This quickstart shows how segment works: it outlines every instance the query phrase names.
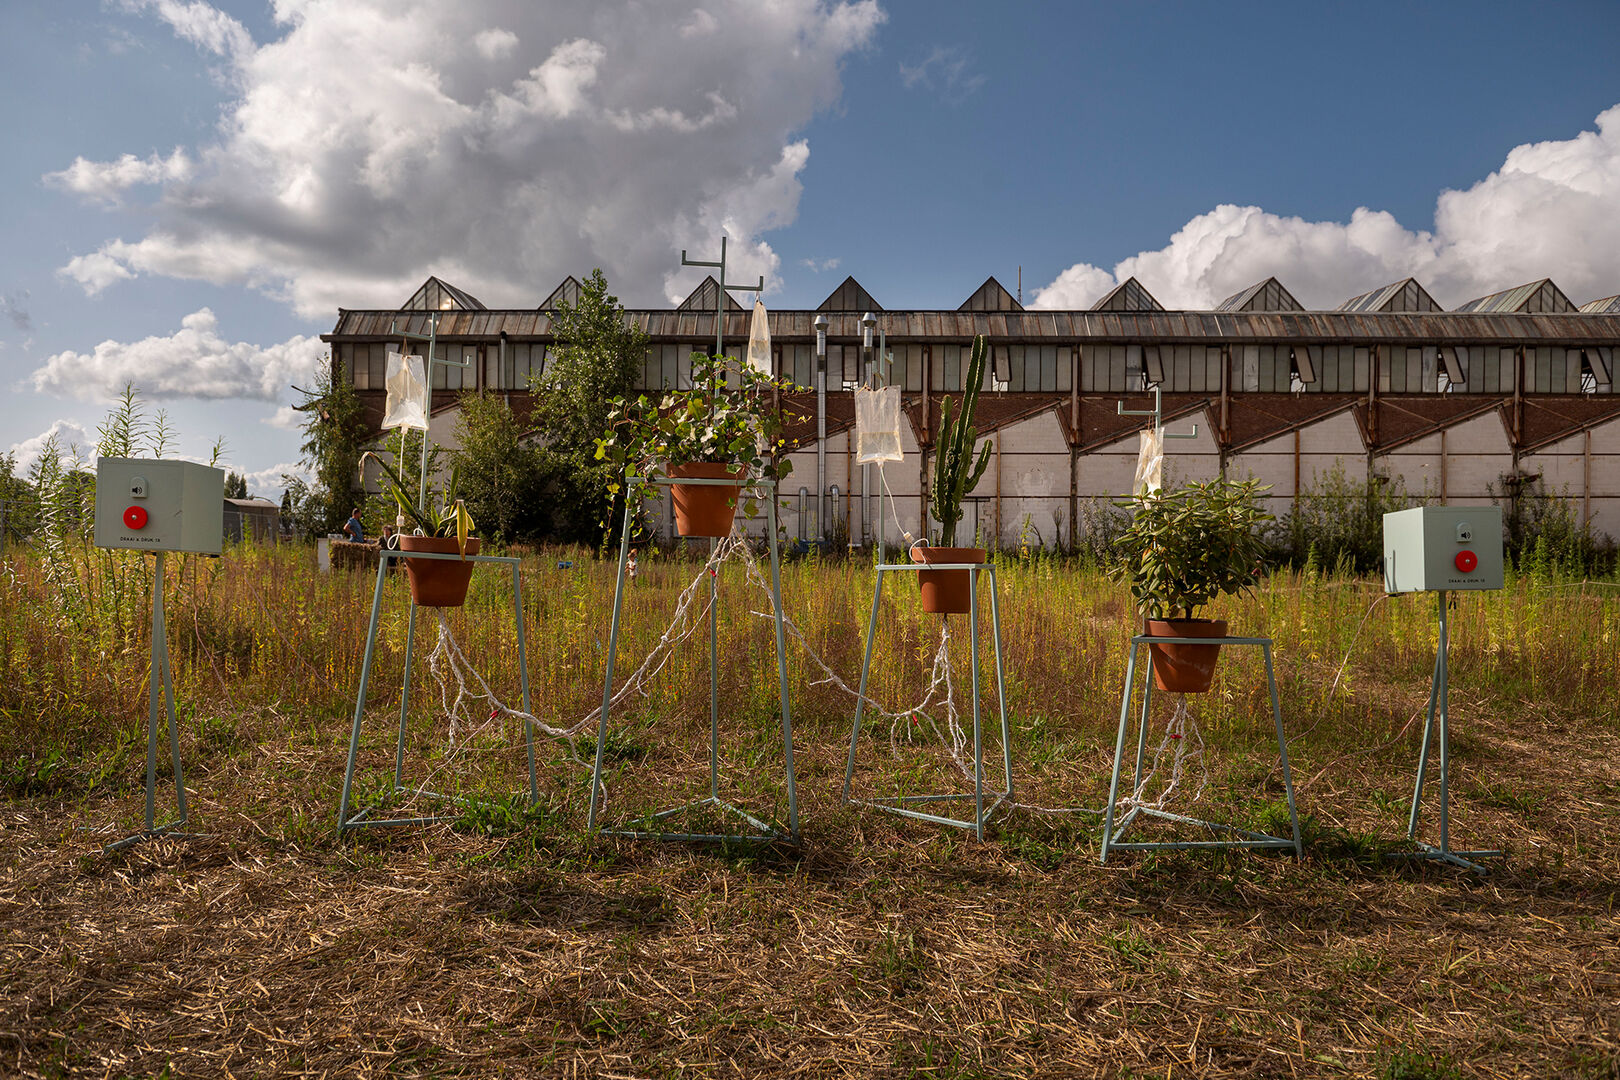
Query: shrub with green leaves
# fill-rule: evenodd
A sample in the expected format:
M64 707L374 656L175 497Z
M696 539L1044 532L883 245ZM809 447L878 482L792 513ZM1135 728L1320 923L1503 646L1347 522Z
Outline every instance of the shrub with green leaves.
M1265 489L1256 479L1235 482L1220 479L1189 483L1172 490L1163 490L1120 505L1133 510L1130 524L1117 538L1108 572L1111 579L1126 586L1144 616L1157 619L1189 619L1217 596L1249 592L1259 580L1264 567L1266 548L1259 529L1272 516L1260 507L1256 497Z

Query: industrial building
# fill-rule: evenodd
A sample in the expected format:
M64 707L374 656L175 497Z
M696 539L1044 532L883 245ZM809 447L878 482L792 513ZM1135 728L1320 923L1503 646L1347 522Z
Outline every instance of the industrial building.
M902 529L919 533L943 395L959 390L973 336L988 335L994 354L979 403L978 431L994 440L993 462L968 503L963 528L990 544L1070 544L1093 506L1129 491L1145 419L1119 412L1152 408L1151 386L1160 387L1166 431L1193 436L1167 443L1167 479L1256 476L1271 485L1272 510L1281 517L1321 473L1340 465L1351 480L1399 478L1407 492L1460 504L1510 500L1529 490L1565 497L1595 533L1620 538L1620 396L1613 393L1615 346L1620 344L1620 295L1576 305L1550 279L1532 282L1443 310L1416 279L1383 285L1327 311L1306 311L1275 277L1255 284L1208 311L1168 311L1134 278L1118 286L1087 310L1026 310L993 276L954 309L889 311L850 276L815 310L774 310L769 315L776 373L808 389L783 401L800 418L788 430L797 447L784 492L783 526L800 538L827 535L899 543ZM335 374L355 386L374 425L383 414L385 351L400 346L396 328L424 335L435 318L439 355L467 366L435 367L432 436L453 446L455 392L473 388L507 394L520 409L552 343L549 309L578 295L579 283L569 278L533 309L491 310L460 289L431 277L399 310L342 310L330 335ZM713 351L718 316L727 353L740 354L748 339L750 311L710 277L676 307L627 312L650 336L643 387L682 384L692 351ZM868 372L903 389L905 458L867 476L853 461L854 388ZM825 453L817 454L817 322L826 319Z

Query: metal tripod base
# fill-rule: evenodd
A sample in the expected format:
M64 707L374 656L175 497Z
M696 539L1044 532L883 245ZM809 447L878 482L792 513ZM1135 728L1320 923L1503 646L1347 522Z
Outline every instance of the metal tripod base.
M1438 594L1439 622L1437 649L1418 768L1409 818L1408 837L1419 849L1414 852L1390 853L1388 857L1394 859L1429 859L1446 862L1475 873L1484 874L1489 870L1472 860L1505 857L1504 852L1497 850L1455 851L1450 846L1449 793L1449 695L1447 593L1441 590ZM1440 771L1440 844L1436 846L1417 839L1420 806L1437 717L1438 724Z
M982 842L986 824L996 809L1013 797L1011 747L1006 705L1004 669L994 564L966 563L962 564L878 564L861 677L842 792L843 802L880 810L908 818L970 830ZM850 792L872 658L884 575L889 572L918 572L925 570L966 570L969 574L969 628L974 757L974 792L864 799L852 798ZM980 574L989 574L991 614L1005 787L1002 792L985 791L980 696L978 608L977 587ZM910 808L915 805L924 805L973 799L973 816L963 819ZM993 800L986 807L987 796Z
M771 561L771 587L779 684L779 700L789 821L786 834L722 799L719 791L718 580L711 573L709 585L709 674L710 698L709 795L703 799L654 813L646 820L656 822L702 806L713 806L746 822L754 833L675 833L624 826L596 828L599 797L606 804L601 781L624 596L633 508L632 498L626 499L600 715L591 781L587 831L605 836L678 842L735 843L800 842L793 750L792 723L788 691L784 613L781 592L775 482L758 481L741 485L763 490L767 509L767 532ZM734 479L680 479L680 484L737 487ZM667 487L677 481L661 478L644 482ZM635 477L627 477L626 491L633 490ZM711 538L711 555L718 540Z
M650 839L675 842L738 843L770 843L784 839L785 834L717 796L710 796L699 800L652 814L648 820L654 822L691 810L706 806L713 806L734 817L745 821L754 829L755 833L673 833L650 829L637 829L621 828L601 830L600 835L634 839Z
M338 835L356 828L423 825L457 820L453 814L404 818L370 817L380 806L363 807L351 816L352 790L366 697L380 621L383 592L390 561L398 558L460 560L461 555L417 552L408 553L386 548L379 550L379 563L369 626L356 698L338 818ZM404 658L404 673L391 795L428 796L457 802L457 797L443 796L424 788L408 789L402 787L407 717L410 700L410 685L417 607L413 598L410 608ZM518 558L488 556L465 556L466 561L478 564L505 564L510 566L518 651L518 661L523 713L532 714L526 660L526 641ZM524 718L531 805L539 803L533 722Z
M164 598L165 552L155 552L156 561L153 584L151 648L144 825L143 831L102 847L104 854L122 850L144 841L161 837L194 838L199 835L179 831L188 823L185 784L178 738L178 726L167 643ZM156 824L156 770L160 719L166 722L176 796L178 816L166 824Z
M1173 638L1143 634L1132 638L1122 697L1112 774L1099 861L1105 863L1110 851L1147 851L1201 849L1291 849L1296 857L1302 857L1302 842L1271 654L1272 639L1259 637ZM1115 827L1114 815L1119 802L1119 787L1134 690L1136 664L1141 646L1163 642L1249 646L1259 646L1263 653L1293 839L1284 838L1144 806L1133 806ZM1121 837L1142 816L1200 827L1241 837L1242 839L1157 842L1124 842ZM1138 792L1142 783L1142 772L1153 688L1152 653L1149 649L1131 792Z

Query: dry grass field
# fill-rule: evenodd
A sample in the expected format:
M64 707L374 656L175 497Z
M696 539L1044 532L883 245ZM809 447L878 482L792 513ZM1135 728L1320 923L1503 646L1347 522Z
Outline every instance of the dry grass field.
M1518 578L1500 593L1460 596L1452 616L1453 832L1457 844L1507 848L1488 876L1385 856L1402 850L1436 631L1433 597L1380 598L1376 582L1281 574L1221 610L1237 632L1272 636L1306 857L1249 852L1097 853L1131 619L1121 593L1091 570L1042 559L999 565L1017 807L997 814L984 844L957 830L901 820L839 800L854 701L790 648L801 844L696 846L586 835L587 773L552 739L539 744L540 804L529 806L520 726L474 709L454 744L425 664L412 678L406 774L458 799L390 798L407 610L402 583L389 581L356 785L378 814L443 810L454 822L335 836L335 821L374 574L317 574L308 548L243 549L172 569L169 620L195 838L158 840L105 856L100 845L138 828L144 778L149 562L82 551L55 562L13 552L0 583L0 1074L28 1076L980 1077L985 1076L1620 1076L1620 766L1616 766L1620 587ZM608 822L632 820L707 792L708 685L705 630L615 717L608 743ZM1259 653L1227 654L1214 691L1189 703L1208 751L1174 795L1171 808L1273 832L1287 823ZM523 576L535 713L565 727L598 705L614 568L577 551L528 555ZM763 597L730 565L719 573L723 787L735 803L783 819L773 640ZM869 565L808 560L784 567L786 610L830 669L855 682L872 591ZM862 739L854 783L861 795L965 789L930 724L882 719ZM871 695L897 712L922 695L939 630L903 579L886 591ZM508 578L485 572L449 625L477 669L509 704L518 698ZM648 655L700 563L645 558L625 610L621 672ZM423 618L415 646L425 659L435 628ZM956 628L958 694L967 660ZM1159 700L1152 747L1171 703Z

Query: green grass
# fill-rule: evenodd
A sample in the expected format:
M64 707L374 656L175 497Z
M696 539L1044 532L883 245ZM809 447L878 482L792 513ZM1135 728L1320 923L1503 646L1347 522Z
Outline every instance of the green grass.
M403 583L389 580L361 738L354 801L384 814L448 813L454 823L333 836L374 575L315 572L309 550L244 548L213 560L173 560L167 594L183 752L199 840L155 842L103 859L101 830L137 820L144 777L147 663L141 562L81 552L49 571L39 555L13 552L0 581L0 866L0 994L14 1007L0 1072L196 1073L228 1060L232 1071L491 1075L522 1061L549 1075L786 1075L792 1062L824 1076L1244 1075L1475 1076L1487 1071L1614 1078L1611 972L1620 968L1614 883L1617 781L1599 751L1614 738L1620 590L1515 579L1503 592L1462 597L1452 615L1453 841L1512 850L1484 882L1442 866L1385 858L1402 849L1435 639L1432 597L1382 599L1375 581L1281 573L1221 611L1239 633L1270 635L1306 854L1182 852L1095 858L1116 726L1132 617L1118 592L1093 571L1049 557L997 557L1017 803L993 818L986 839L841 803L853 702L793 645L788 656L802 844L675 845L585 835L588 771L548 740L536 746L541 803L531 807L521 724L476 710L453 748L426 663L436 621L418 618L403 794L392 791L407 625ZM649 685L614 711L606 740L606 824L635 823L708 794L708 626L701 622ZM532 702L547 723L570 727L599 705L614 566L578 552L530 555L522 570ZM721 794L769 822L786 821L773 633L757 593L730 567L720 577ZM1188 777L1173 809L1286 837L1288 823L1259 651L1225 654L1213 693L1191 703L1209 773ZM822 659L848 681L858 678L872 585L870 565L810 556L783 567L786 608ZM856 749L857 797L971 790L931 731L872 718ZM886 581L869 692L888 710L919 700L940 630L904 579ZM518 699L516 643L504 579L487 574L448 623L480 673L509 705ZM622 615L621 675L651 651L698 562L647 557ZM989 655L984 656L987 765L1000 775ZM704 807L663 825L715 831L741 823ZM959 618L953 627L959 705L968 658ZM1156 747L1172 702L1157 696L1148 747ZM1438 828L1431 781L1419 835ZM587 762L595 750L593 724L576 741ZM448 799L411 797L424 784Z

